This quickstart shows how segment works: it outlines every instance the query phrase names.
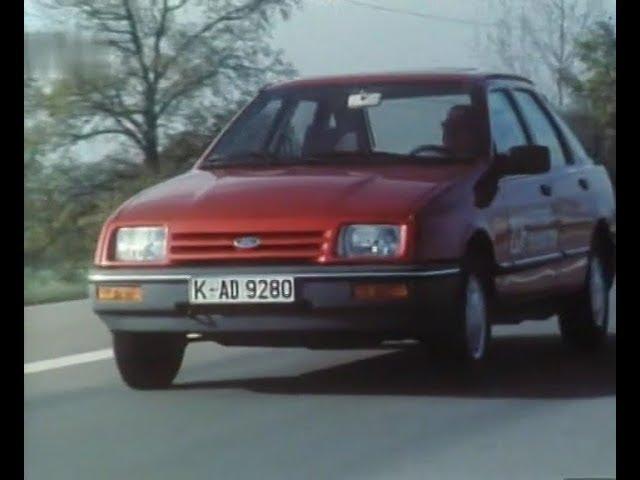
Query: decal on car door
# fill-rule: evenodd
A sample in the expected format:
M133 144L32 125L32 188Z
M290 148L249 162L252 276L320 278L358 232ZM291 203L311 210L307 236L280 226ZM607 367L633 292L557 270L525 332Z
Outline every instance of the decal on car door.
M511 234L510 239L510 251L511 255L516 256L521 255L525 250L527 238L527 232L524 223L518 222L512 220L508 223L510 223Z

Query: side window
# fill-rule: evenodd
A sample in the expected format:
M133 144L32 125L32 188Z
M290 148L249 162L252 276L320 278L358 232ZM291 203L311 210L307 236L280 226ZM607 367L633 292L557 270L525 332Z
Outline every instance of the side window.
M507 153L510 148L515 146L524 145L528 143L524 132L516 114L505 92L501 91L494 91L489 93L488 99L490 122L491 129L496 152L502 154Z
M282 129L277 148L277 153L284 156L300 156L305 139L306 133L308 129L314 121L315 114L317 107L317 103L313 101L303 101L297 103L295 109Z
M550 120L539 104L530 92L519 90L514 92L514 96L529 127L535 144L539 145L548 146L550 153L550 157L552 167L556 167L566 165L567 161L562 144Z

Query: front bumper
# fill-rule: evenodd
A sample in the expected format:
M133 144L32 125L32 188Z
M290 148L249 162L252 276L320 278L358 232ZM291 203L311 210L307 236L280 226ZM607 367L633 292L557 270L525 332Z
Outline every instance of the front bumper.
M388 339L415 337L424 334L437 320L446 318L459 284L459 268L454 265L433 266L351 266L322 266L199 267L155 269L95 269L89 274L90 292L94 311L112 331L198 333L226 344L251 345L301 344L313 337L336 334L345 338L351 333ZM220 275L244 275L249 274L291 274L295 280L296 302L292 304L274 305L190 305L188 299L188 283L190 278ZM405 282L410 293L407 299L390 301L364 301L355 299L352 293L354 283ZM143 301L136 303L105 302L96 299L96 287L100 285L138 285L142 287Z

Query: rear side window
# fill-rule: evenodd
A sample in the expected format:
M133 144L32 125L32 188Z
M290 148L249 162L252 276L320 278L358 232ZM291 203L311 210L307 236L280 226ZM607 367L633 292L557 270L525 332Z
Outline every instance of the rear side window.
M539 104L530 92L518 90L514 92L514 96L529 127L535 144L549 147L552 168L565 165L567 161L562 144L550 120Z
M510 148L516 146L525 145L528 143L526 137L519 120L505 92L501 91L494 91L489 93L488 100L489 108L490 124L496 153L503 154L507 153Z
M544 103L553 116L556 123L559 127L571 151L573 161L580 164L591 163L592 162L589 156L586 152L581 142L561 116L546 102Z

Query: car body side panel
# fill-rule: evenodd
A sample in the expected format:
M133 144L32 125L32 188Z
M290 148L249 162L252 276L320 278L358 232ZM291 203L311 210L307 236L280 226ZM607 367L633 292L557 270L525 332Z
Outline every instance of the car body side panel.
M558 221L560 232L560 244L562 252L569 255L577 251L588 249L597 219L596 197L590 191L593 175L592 168L583 166L568 166L564 171L554 177L554 208ZM586 188L581 186L586 184Z
M479 192L478 186L486 174L486 165L481 165L478 170L428 202L423 208L418 216L418 236L417 261L422 262L445 261L453 259L458 260L464 255L470 241L474 234L481 232L489 238L493 248L493 254L497 262L508 262L508 209L504 193L498 189L490 193L491 199L485 205L478 199L487 195L483 192Z

